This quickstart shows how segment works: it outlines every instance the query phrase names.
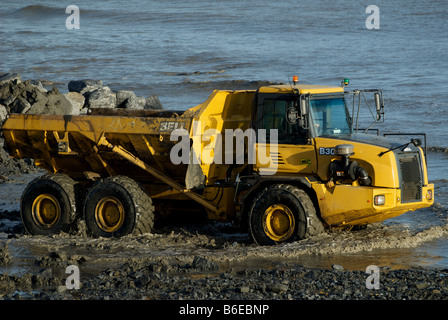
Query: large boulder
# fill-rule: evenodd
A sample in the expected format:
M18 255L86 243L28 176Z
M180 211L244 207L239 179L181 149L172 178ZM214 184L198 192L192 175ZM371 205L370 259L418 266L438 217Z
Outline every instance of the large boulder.
M120 108L124 107L124 105L123 105L126 100L132 97L136 97L135 93L133 91L125 90L118 90L116 94L117 102L117 107Z
M0 85L1 85L8 82L15 80L20 82L21 81L21 77L19 73L7 73L3 74L0 74Z
M42 99L34 103L30 109L25 113L32 114L37 114L60 115L68 115L79 114L79 110L75 112L72 105L66 98L63 94L61 94L57 88L53 88L53 89L49 91L46 95L46 101Z
M139 101L135 95L130 97L124 102L124 108L132 110L140 110L144 108L144 106L139 104Z
M35 85L36 89L43 93L47 93L48 91L49 90L45 89L41 81L39 80L30 80L31 84Z
M46 101L48 96L48 92L45 92L41 90L38 86L34 85L29 81L22 82L24 83L17 85L20 90L19 96L23 97L25 99L32 105L36 103L37 102L44 100ZM55 92L52 93L54 94L59 94L59 91Z
M163 109L162 105L157 95L155 95L147 98L138 96L132 91L124 90L118 90L117 93L117 108L136 109Z
M75 114L79 114L81 110L84 106L85 102L85 97L81 94L77 92L70 92L65 94L64 93L65 98L71 103L72 107L72 114L77 115Z
M14 101L10 106L10 112L13 113L24 113L28 112L31 108L32 107L30 103L25 99L22 97L17 97Z
M119 108L134 109L143 109L144 105L139 104L139 101L137 97L133 91L124 90L121 90L117 91L117 107Z
M160 101L157 95L154 95L147 98L146 97L146 102L144 108L145 109L154 109L156 110L163 109L162 103Z
M113 92L109 87L105 86L105 87L100 88L93 91L86 97L86 103L87 107L92 108L115 108L116 106L117 100L116 93Z
M103 84L101 80L97 80L85 79L83 80L73 80L68 83L68 90L71 92L77 92L81 94L83 94L94 91L103 87Z

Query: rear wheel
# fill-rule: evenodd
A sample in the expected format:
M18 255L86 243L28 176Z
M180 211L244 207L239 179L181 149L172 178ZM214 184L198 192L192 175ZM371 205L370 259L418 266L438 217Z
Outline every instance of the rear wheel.
M260 245L271 245L279 243L289 242L305 238L310 235L314 235L323 231L323 226L318 218L312 201L306 192L301 189L291 185L283 184L275 184L264 189L259 196L254 199L248 218L250 235L254 242Z
M30 182L22 195L21 202L21 218L25 229L29 234L36 235L50 235L69 231L70 227L76 216L76 211L75 188L76 182L66 175L60 174L48 174L35 179Z
M125 235L132 234L137 235L152 231L154 223L154 209L151 199L139 184L135 181L125 176L117 176L104 179L96 183L88 192L84 206L84 216L88 233L95 237L121 237Z

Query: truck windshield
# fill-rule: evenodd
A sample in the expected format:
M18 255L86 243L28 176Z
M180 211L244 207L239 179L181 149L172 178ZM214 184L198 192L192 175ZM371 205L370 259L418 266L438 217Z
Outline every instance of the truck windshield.
M329 98L317 97L311 97L310 101L311 127L314 132L315 137L327 135L349 134L352 132L350 118L345 103L344 97L333 97Z

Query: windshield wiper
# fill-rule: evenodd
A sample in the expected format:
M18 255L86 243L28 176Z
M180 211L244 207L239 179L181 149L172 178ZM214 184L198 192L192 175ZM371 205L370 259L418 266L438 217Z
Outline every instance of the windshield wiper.
M422 145L422 143L420 139L411 139L411 141L407 143L394 148L392 148L386 151L381 152L378 156L380 157L389 152L400 148L403 148L403 152L408 145L412 143L414 146L418 147Z

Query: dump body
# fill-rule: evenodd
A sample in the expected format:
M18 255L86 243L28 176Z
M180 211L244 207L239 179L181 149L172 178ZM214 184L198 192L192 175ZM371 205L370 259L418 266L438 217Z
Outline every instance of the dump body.
M140 157L149 164L169 174L173 179L182 181L186 171L185 166L175 166L169 160L170 147L174 144L169 141L169 131L160 131L160 126L168 122L188 129L192 119L177 117L155 117L152 112L149 116L84 115L70 116L33 115L12 114L3 128L5 142L12 157L25 158L33 158L37 166L54 173L58 172L67 174L72 177L79 179L91 176L100 178L112 175L126 175L139 181L144 182L153 180L151 176L130 165L124 160L98 145L101 138L106 137L109 142L119 145Z

